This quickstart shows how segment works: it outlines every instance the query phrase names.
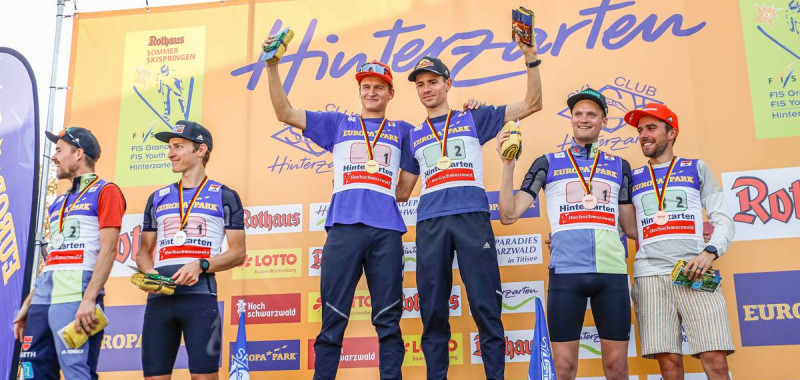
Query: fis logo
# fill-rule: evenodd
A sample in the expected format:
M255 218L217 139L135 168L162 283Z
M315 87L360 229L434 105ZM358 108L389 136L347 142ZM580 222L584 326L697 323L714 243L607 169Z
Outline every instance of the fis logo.
M270 136L274 139L285 144L317 157L324 155L327 151L325 149L321 148L312 141L301 134L296 132L293 127L285 124L283 125L287 126Z

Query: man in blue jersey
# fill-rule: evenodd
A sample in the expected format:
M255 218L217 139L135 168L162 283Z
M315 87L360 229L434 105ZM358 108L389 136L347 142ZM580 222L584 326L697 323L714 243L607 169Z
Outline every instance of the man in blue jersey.
M620 225L630 227L634 214L630 196L631 176L628 161L599 150L598 137L607 122L607 104L604 96L593 89L587 89L568 98L573 134L572 144L567 150L543 155L534 161L524 179L519 192L513 194L513 174L515 161L502 158L503 170L499 203L501 223L513 224L531 205L541 189L545 192L552 235L550 254L547 312L548 325L558 379L574 379L577 373L579 340L586 310L587 298L591 300L592 310L601 345L604 374L609 379L627 379L627 350L631 325L631 319L625 251L618 230ZM508 137L507 131L498 135L498 149ZM627 233L636 233L626 228Z
M57 167L57 178L68 180L71 185L66 193L58 196L48 209L51 235L51 242L41 275L37 278L36 285L22 305L14 323L15 337L23 343L20 359L23 378L59 379L59 368L67 379L98 379L96 370L103 334L102 330L88 339L86 343L75 349L66 346L58 331L74 321L78 331L92 332L98 322L94 308L103 306L104 288L114 262L122 218L126 207L125 200L119 188L115 184L102 180L94 171L101 152L99 142L87 128L71 127L61 131L58 135L46 132L48 139L56 145L52 160Z
M207 177L205 167L210 158L213 143L210 131L198 123L184 120L177 122L173 131L156 133L155 138L168 144L172 171L181 174L180 181L157 190L149 197L144 213L142 232L136 262L141 271L171 277L177 285L173 295L168 295L152 292L148 296L142 331L142 367L145 378L153 380L169 380L182 338L185 343L192 380L217 380L220 361L222 337L215 274L240 265L244 262L246 249L242 203L236 191ZM228 250L223 251L223 242L227 238Z
M383 62L373 61L358 67L355 76L362 106L361 115L333 112L313 112L292 108L282 86L277 62L267 64L270 98L278 120L304 131L303 135L333 154L334 172L334 188L325 225L327 236L323 251L320 286L322 307L322 327L314 345L315 355L315 379L335 379L338 368L344 332L347 326L355 289L363 271L366 276L372 302L372 321L379 338L380 379L400 379L405 349L399 325L402 314L403 251L401 238L406 229L395 198L403 139L411 125L403 121L386 120L386 107L394 95L392 71ZM480 103L470 100L463 107L475 107ZM265 47L273 41L270 36L264 43Z
M397 191L399 201L407 200L419 176L423 175L421 196L417 214L417 283L420 299L420 311L423 323L422 346L426 362L428 379L445 379L449 366L448 343L450 336L448 300L451 294L454 251L458 254L459 269L466 288L470 307L479 330L481 354L487 379L503 379L505 363L505 345L501 314L502 292L493 231L490 223L488 202L483 183L483 164L481 146L495 137L506 121L518 121L541 109L541 86L536 49L518 42L527 65L527 86L524 100L504 106L491 106L460 112L451 110L447 98L453 84L448 67L439 58L425 57L418 61L408 79L416 85L418 95L427 112L427 119L409 131L403 143L402 172Z

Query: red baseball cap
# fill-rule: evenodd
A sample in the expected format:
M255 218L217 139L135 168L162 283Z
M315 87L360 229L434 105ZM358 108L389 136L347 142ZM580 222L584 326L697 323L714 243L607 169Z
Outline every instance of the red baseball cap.
M624 119L626 123L636 128L638 128L639 121L641 117L649 115L665 122L675 129L679 132L679 127L677 115L664 104L654 103L647 103L644 108L630 111L625 115Z
M366 63L358 68L355 77L359 83L366 77L370 76L379 78L387 82L391 87L393 84L391 69L385 64L376 60L372 60L374 61Z

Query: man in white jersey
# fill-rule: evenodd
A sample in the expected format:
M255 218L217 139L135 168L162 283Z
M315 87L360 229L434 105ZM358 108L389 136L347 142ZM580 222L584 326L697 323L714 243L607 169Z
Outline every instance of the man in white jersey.
M57 178L68 180L71 185L66 193L59 196L49 208L51 242L42 274L37 278L36 285L22 305L14 323L15 337L23 343L20 358L23 378L59 379L59 368L67 379L98 379L96 369L103 332L94 335L80 347L73 349L66 347L58 331L74 321L82 331L92 331L98 322L94 308L103 305L104 287L115 258L122 218L126 205L121 191L115 184L102 180L94 171L101 152L98 141L88 129L77 127L63 129L58 135L46 132L48 139L56 145L56 150L51 159L57 167Z
M722 288L710 293L672 284L670 278L671 271L678 260L688 261L685 270L691 279L700 278L727 249L734 235L734 224L727 211L722 190L708 166L701 160L676 157L672 149L679 132L678 116L665 105L650 102L644 109L631 111L624 116L627 123L637 128L643 154L649 159L646 165L633 171L633 203L635 207L639 246L634 267L634 284L632 293L642 347L642 357L657 359L664 380L684 379L681 324L686 335L692 356L700 359L707 377L712 380L728 379L727 355L735 352ZM705 241L703 233L703 209L714 229L709 240Z
M244 263L246 250L242 203L237 193L223 184L209 179L206 173L206 167L213 146L211 134L206 128L195 122L183 120L177 122L172 132L158 132L155 138L169 145L169 156L173 172L182 174L179 181L155 191L150 197L145 208L142 233L136 259L138 267L144 272L171 277L177 285L173 295L166 295L154 292L148 295L142 330L142 367L145 379L170 380L182 335L187 350L190 372L194 380L217 379L221 352L221 322L218 305L215 273L230 269ZM227 238L228 251L222 252L223 241Z

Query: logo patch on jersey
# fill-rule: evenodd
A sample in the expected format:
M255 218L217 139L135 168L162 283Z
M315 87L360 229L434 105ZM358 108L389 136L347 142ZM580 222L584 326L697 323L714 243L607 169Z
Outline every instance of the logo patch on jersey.
M642 168L635 169L633 172L634 175L637 175L643 172L644 170L643 166Z
M26 351L31 348L33 336L24 336L23 340L22 349L24 351Z
M24 379L32 379L34 378L34 374L33 367L31 362L21 362L20 364L22 368L23 372L22 377Z
M558 153L554 153L554 157L557 158L564 158L566 156L564 152L556 152Z
M170 187L169 187L159 190L159 196L164 197L162 196L166 196L165 195L170 193Z
M97 190L100 186L96 184L92 186L87 192L89 193L97 191Z
M211 185L209 185L209 192L219 192L221 188L221 185L213 184Z
M604 158L607 160L614 160L614 156L610 154L604 152Z
M393 127L397 126L396 125L394 121L389 121L388 124L388 126Z
M680 167L688 167L692 166L692 162L690 161L680 161Z

